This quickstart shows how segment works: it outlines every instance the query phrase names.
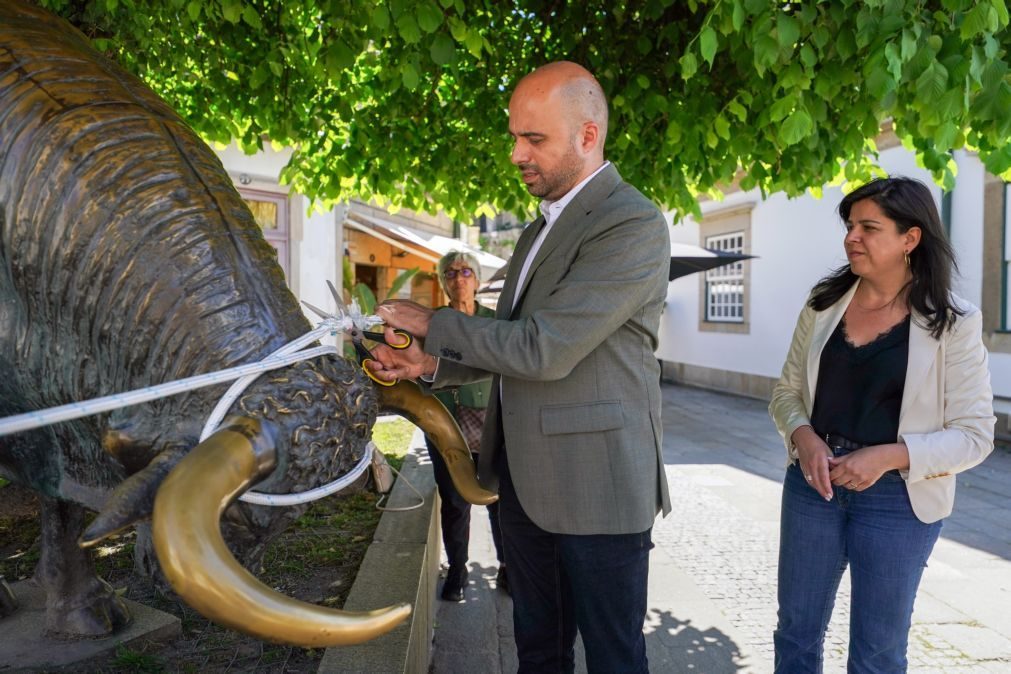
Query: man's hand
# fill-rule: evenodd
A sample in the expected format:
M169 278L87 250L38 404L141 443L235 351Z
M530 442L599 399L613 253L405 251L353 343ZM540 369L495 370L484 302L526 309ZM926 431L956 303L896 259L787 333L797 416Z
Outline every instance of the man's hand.
M382 344L375 345L371 350L375 359L369 363L369 368L376 378L385 381L394 381L398 379L416 379L422 375L430 375L435 372L437 364L437 358L424 353L417 339L406 349L395 349ZM398 337L394 332L392 327L387 326L385 330L386 339L392 343L398 343Z
M384 321L387 325L404 330L419 338L427 336L429 324L434 313L433 309L429 308L408 300L387 300L378 307L376 312Z

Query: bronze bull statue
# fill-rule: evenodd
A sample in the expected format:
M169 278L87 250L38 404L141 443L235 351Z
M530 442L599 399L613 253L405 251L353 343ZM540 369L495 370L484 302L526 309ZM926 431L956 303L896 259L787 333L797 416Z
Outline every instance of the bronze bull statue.
M260 229L212 151L146 86L92 49L85 37L65 22L19 0L0 2L0 417L98 397L256 361L310 330ZM140 525L137 549L142 567L152 547L166 577L183 599L215 621L266 640L310 647L356 643L390 630L408 614L409 606L398 606L367 613L348 613L297 602L267 589L237 562L231 547L247 567L257 564L267 542L307 507L269 508L235 501L254 482L258 491L285 493L313 488L345 473L361 457L380 406L401 411L436 438L459 480L460 491L476 504L496 498L478 487L466 447L446 410L409 383L379 392L355 363L323 356L262 375L246 390L219 431L201 443L200 430L225 387L216 386L0 438L0 474L39 491L42 504L41 557L34 578L47 592L47 629L58 634L102 636L116 630L129 619L126 608L107 583L97 577L86 546L153 515L152 525ZM85 531L85 510L99 512ZM0 600L0 612L13 606Z

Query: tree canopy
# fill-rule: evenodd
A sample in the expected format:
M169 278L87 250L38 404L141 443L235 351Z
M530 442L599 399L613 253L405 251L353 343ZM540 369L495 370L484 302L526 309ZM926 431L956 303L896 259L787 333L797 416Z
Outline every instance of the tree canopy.
M34 0L72 21L101 49L147 81L206 139L255 151L266 140L296 149L283 175L298 191L320 200L378 196L410 208L432 211L439 207L464 220L485 205L498 210L526 212L532 203L509 160L507 97L518 79L541 63L566 58L586 65L599 79L612 105L607 153L626 179L660 204L682 213L697 210L697 196L739 179L740 187L799 194L834 180L866 178L873 170L876 136L885 120L939 181L951 185L954 148L975 149L990 172L1011 179L1011 76L1008 71L1009 17L1004 0L845 0L789 2L778 0L374 0Z

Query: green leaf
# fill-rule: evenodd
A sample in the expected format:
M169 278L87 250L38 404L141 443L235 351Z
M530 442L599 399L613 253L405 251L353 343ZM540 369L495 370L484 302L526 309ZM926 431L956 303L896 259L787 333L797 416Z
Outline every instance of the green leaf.
M934 136L934 143L938 150L944 151L952 148L959 131L957 126L954 123L948 122L939 127Z
M792 16L782 12L777 15L777 30L779 47L792 49L800 37L800 27L798 21Z
M852 57L856 50L856 45L853 32L849 30L842 30L836 37L835 46L840 58L845 61Z
M780 99L773 103L769 110L769 119L773 122L777 122L787 117L795 108L797 103L797 97L792 94Z
M741 0L735 0L732 15L732 25L735 32L739 32L745 23L746 15L746 11L742 4Z
M1003 81L1008 69L1008 64L1002 61L991 61L985 68L982 75L982 83L984 88L988 90L995 90Z
M438 65L443 66L453 62L455 55L455 45L452 39L444 33L440 33L434 37L430 50L431 59Z
M1000 50L1000 43L992 36L989 35L984 38L984 53L988 59L994 59Z
M385 32L390 27L391 19L388 9L382 4L377 4L373 10L371 16L371 21L374 26Z
M780 128L779 137L781 141L787 146L795 144L799 142L809 134L813 128L813 123L808 113L802 108L798 108L788 117Z
M727 107L729 111L737 117L737 119L743 123L747 121L747 109L735 99L734 99L729 102Z
M934 62L925 70L917 80L916 85L918 98L923 104L928 105L942 96L946 90L948 73L944 66L938 62Z
M399 35L407 44L416 44L421 38L421 32L414 16L408 13L404 13L397 19L396 24Z
M420 268L414 267L399 274L393 281L387 294L387 298L396 297L403 285L420 271Z
M902 62L907 62L912 59L917 50L918 41L912 30L908 29L904 29L902 33L901 42L901 50L900 54Z
M996 11L990 6L988 2L980 2L968 12L964 15L960 30L960 34L963 40L971 38L988 30L988 24L990 23L991 13L994 23L996 23Z
M880 100L887 94L895 89L895 81L888 72L880 68L872 69L870 74L865 81L867 89L875 99Z
M449 24L452 37L459 43L465 43L468 33L468 28L466 23L455 17L451 17L449 20Z
M338 39L327 48L325 59L325 66L329 77L334 78L339 78L343 72L354 64L355 55L351 50L343 41Z
M991 4L994 9L997 16L997 26L999 29L1003 29L1007 27L1009 23L1009 14L1008 9L1004 0L990 0ZM996 27L993 32L996 32Z
M668 142L673 145L679 143L682 137L682 131L680 126L677 122L672 120L669 123L666 130L665 135Z
M727 119L722 115L717 115L714 121L714 128L718 136L726 140L730 140L730 125Z
M814 67L818 61L816 53L810 44L805 44L801 47L800 54L801 62L809 69Z
M823 50L830 41L831 39L831 33L828 28L822 25L819 25L814 27L811 34L812 40L819 50Z
M700 52L703 59L711 66L717 49L718 43L717 34L710 26L706 26L703 30L699 37L700 47Z
M370 314L374 313L377 303L376 297L371 289L366 285L362 283L354 285L353 296L358 302L360 308L364 314Z
M242 14L242 18L244 22L254 29L258 29L262 28L262 21L256 9L251 5L246 5L243 9Z
M432 33L440 27L443 21L444 16L442 11L430 3L426 2L418 6L416 10L417 22L421 29L427 33Z
M684 54L679 60L681 68L681 78L686 81L692 78L697 71L698 67L698 62L693 52L689 51Z
M197 21L201 13L202 7L202 3L197 0L191 0L187 6L187 12L192 22L193 21Z
M224 19L230 23L235 24L241 20L242 12L242 5L241 0L223 0L222 5L222 12Z
M896 80L901 80L902 72L903 60L901 56L901 47L894 42L889 42L885 48L885 58L888 64L888 73Z
M778 46L775 40L771 37L767 35L763 35L754 41L755 65L764 68L771 67L778 59Z
M464 43L469 53L476 58L480 57L484 42L480 33L476 30L469 29L466 36Z
M636 76L635 82L641 90L646 90L650 88L650 81L648 77L644 74L640 74Z

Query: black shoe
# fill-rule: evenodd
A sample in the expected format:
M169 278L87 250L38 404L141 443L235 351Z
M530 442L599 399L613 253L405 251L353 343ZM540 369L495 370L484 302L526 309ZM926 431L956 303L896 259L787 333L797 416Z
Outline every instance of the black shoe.
M503 565L499 567L496 578L496 586L499 590L504 591L507 595L511 596L511 590L509 585L506 567Z
M464 588L466 587L468 578L468 571L464 568L458 571L451 568L444 583L440 596L442 600L452 602L461 602L464 598Z

